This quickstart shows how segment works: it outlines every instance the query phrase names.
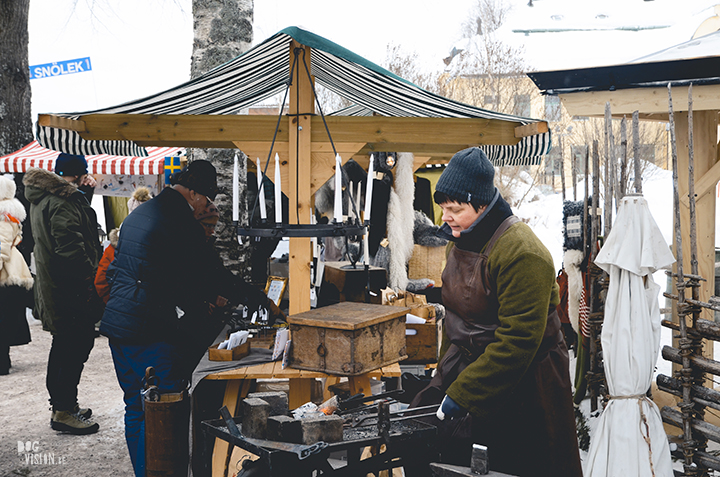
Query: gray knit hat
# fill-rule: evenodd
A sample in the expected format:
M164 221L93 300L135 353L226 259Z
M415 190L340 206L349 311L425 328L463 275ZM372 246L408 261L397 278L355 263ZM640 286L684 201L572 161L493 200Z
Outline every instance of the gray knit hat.
M452 157L436 184L436 191L441 192L460 203L473 203L479 205L488 205L494 197L496 189L493 182L495 169L482 150L476 147L471 147L458 152Z

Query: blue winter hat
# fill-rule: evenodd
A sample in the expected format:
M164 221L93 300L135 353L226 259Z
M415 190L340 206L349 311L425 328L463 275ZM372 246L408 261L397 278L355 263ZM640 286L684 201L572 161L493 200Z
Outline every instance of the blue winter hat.
M61 176L81 176L88 173L88 165L84 155L75 155L64 153L60 153L55 163L54 172Z
M494 175L495 171L494 167L482 150L476 147L471 147L458 152L453 156L436 184L436 192L440 192L459 203L472 203L478 205L488 205L495 196Z

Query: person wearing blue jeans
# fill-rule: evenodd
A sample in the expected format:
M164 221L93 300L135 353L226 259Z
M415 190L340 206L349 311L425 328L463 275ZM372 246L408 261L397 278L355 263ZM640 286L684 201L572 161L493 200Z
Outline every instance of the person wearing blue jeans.
M177 351L173 345L163 342L154 343L149 345L134 345L111 341L110 346L119 384L124 391L125 413L125 430L126 440L132 463L137 475L145 475L145 441L144 408L142 401L143 380L148 366L152 366L156 372L158 390L163 394L183 391L187 384L187 380L177 376L177 370L172 367L178 360Z

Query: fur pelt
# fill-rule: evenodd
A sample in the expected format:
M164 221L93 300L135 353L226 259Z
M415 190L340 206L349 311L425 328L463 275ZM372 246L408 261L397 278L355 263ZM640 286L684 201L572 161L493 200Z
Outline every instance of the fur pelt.
M36 187L49 193L66 199L70 198L77 190L77 186L75 184L68 182L61 177L52 172L37 168L30 168L26 173L22 183L26 186Z
M413 235L414 243L422 246L435 247L443 246L447 245L447 240L436 235L439 227L432 222L429 217L422 212L416 210L414 213L414 224Z
M413 169L414 157L413 153L398 153L397 159L396 173L388 207L387 226L387 236L391 251L388 269L388 275L389 286L396 290L405 290L408 284L407 265L413 251L414 209L413 211L414 192Z
M579 325L579 309L583 286L582 279L582 274L580 268L584 258L582 251L569 249L564 254L563 260L564 268L568 278L568 316L573 329L578 335L580 334Z

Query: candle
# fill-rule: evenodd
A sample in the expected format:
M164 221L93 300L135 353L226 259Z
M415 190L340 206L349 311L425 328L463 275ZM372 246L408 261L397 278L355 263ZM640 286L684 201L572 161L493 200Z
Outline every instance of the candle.
M260 216L263 221L267 218L266 213L266 207L264 190L262 186L264 176L262 171L260 167L260 162L259 158L256 158L257 170L257 177L258 191L260 211Z
M347 198L348 210L347 216L348 215L349 222L352 222L354 217L353 210L353 206L352 202L354 198L353 196L354 188L354 184L351 180L349 183Z
M374 170L374 156L371 154L368 169L368 173L366 187L365 203L364 216L364 221L367 225L370 222L371 212L372 192L373 190Z
M233 172L232 201L233 199L232 209L232 218L233 222L239 222L239 200L238 163L238 156L236 151L234 158Z
M335 187L334 204L334 220L337 224L342 222L342 190L341 159L340 155L336 153Z
M282 200L281 181L280 164L279 160L279 156L276 152L275 159L275 222L279 224L282 223Z
M368 265L370 264L369 257L369 225L368 225L365 233L363 236L364 255L364 259L363 261L364 265Z
M358 223L361 223L360 211L361 205L361 185L362 187L361 181L358 181L357 185L357 189L355 203L357 208L358 214Z

